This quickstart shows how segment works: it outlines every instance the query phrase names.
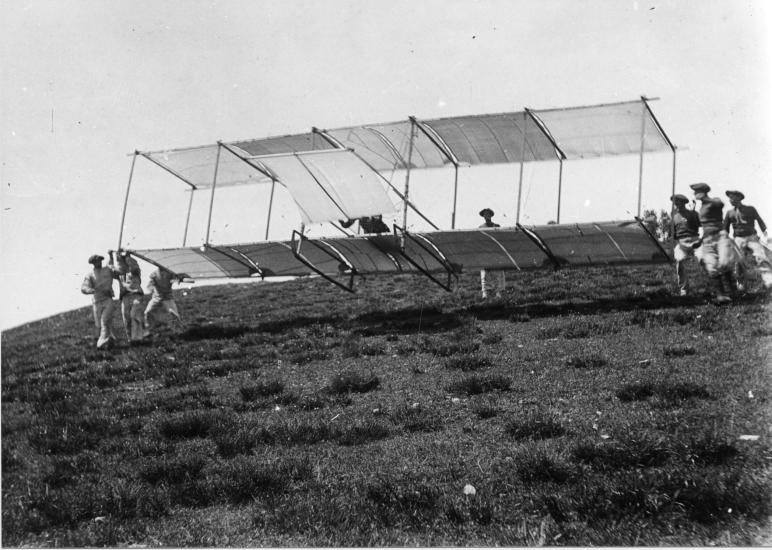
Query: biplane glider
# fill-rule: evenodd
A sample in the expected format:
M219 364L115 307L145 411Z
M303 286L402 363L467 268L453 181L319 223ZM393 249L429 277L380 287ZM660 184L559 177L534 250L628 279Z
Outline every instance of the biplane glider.
M642 182L639 175L637 216L627 221L560 224L560 201L564 161L620 155L639 155L641 170L645 152L671 151L673 155L673 193L675 189L675 148L650 109L649 98L603 105L464 116L426 120L412 117L402 121L325 130L314 128L307 133L152 152L134 151L118 243L120 249L136 160L143 157L177 177L192 193L210 193L205 243L200 246L187 246L190 206L181 247L132 249L133 254L151 263L194 278L282 277L318 275L351 292L357 276L411 272L423 274L449 291L460 272L476 270L515 270L669 262L672 258L640 220ZM455 229L459 168L488 164L520 164L515 227ZM271 185L264 241L236 244L210 242L210 228L215 192L220 187L249 184ZM527 227L520 223L523 164L559 160L557 223ZM451 227L442 231L410 199L410 175L416 171L441 167L454 167ZM308 226L383 214L396 210L388 192L396 194L402 203L402 224L393 223L393 233L310 238L303 231ZM298 209L303 224L284 240L267 240L276 183L285 187ZM418 232L407 231L407 215L419 215L433 230ZM400 191L384 174L404 171L404 188Z

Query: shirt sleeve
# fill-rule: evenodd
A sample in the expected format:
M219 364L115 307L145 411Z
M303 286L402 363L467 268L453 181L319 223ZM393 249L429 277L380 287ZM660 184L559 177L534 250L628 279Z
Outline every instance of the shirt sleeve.
M93 279L91 275L87 275L84 279L81 288L81 292L84 294L94 294L94 288Z
M762 232L766 232L767 228L766 224L760 216L754 206L753 211L754 215L757 222Z
M152 293L154 290L156 286L156 280L157 272L152 272L154 273L151 273L148 279L147 287L146 287L148 291Z

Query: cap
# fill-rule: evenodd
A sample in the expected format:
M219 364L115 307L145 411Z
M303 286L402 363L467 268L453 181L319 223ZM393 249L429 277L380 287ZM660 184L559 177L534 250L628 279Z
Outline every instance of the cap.
M685 196L681 194L675 194L670 197L670 200L675 203L688 203L689 199Z
M743 200L745 197L743 193L739 191L734 190L730 190L725 192L726 196L730 198L730 199Z
M88 263L93 264L94 264L98 261L100 261L104 260L104 257L100 255L96 254L89 256Z
M485 216L491 217L494 215L494 211L489 208L485 208L478 213L482 217L487 217Z
M695 193L700 192L705 193L709 192L711 188L708 184L704 183L695 183L690 185L690 187Z

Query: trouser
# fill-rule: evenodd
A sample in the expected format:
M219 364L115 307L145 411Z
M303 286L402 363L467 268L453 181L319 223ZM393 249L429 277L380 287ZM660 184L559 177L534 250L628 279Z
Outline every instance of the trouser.
M763 282L765 288L772 288L772 265L767 255L767 251L761 243L758 235L750 235L752 236L735 237L734 241L740 252L740 257L735 266L735 271L738 281L743 279L746 273L746 267L744 261L744 257L746 250L752 253Z
M684 238L678 240L674 248L673 253L676 266L676 274L677 284L680 290L684 292L688 291L688 281L685 275L685 263L688 258L697 256L693 245L698 238Z
M482 298L487 298L488 290L495 290L497 296L501 296L501 292L505 289L506 285L505 272L501 271L495 272L496 274L491 277L499 280L495 282L490 280L485 269L480 270L481 292Z
M146 336L145 321L143 311L143 307L141 295L137 294L127 294L121 300L121 312L124 325L128 338L133 341L140 340Z
M716 294L719 298L735 291L732 271L737 259L737 254L734 245L724 230L719 233L703 237L701 246L698 250L699 257L715 289Z
M112 297L93 302L93 311L96 328L100 331L97 343L97 349L101 348L109 343L110 341L115 339L112 326L112 320L114 312L115 303Z
M154 328L155 320L158 310L162 310L167 312L173 316L181 326L182 322L176 303L173 299L164 299L155 295L149 302L147 307L144 312L145 325L146 325L148 331Z

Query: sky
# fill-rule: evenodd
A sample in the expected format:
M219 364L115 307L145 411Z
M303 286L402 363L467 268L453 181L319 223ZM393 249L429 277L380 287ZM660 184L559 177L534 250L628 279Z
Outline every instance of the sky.
M89 255L116 247L133 150L149 151L304 132L309 130L406 119L410 115L426 118L596 104L650 97L652 110L679 151L676 166L677 191L687 194L689 182L706 181L722 198L725 190L739 188L771 223L772 120L772 3L763 1L405 0L188 0L20 1L0 2L0 170L2 213L0 228L0 330L91 303L80 291ZM635 211L639 159L626 157L599 168L594 161L576 161L566 168L562 221L594 221L629 218ZM125 235L131 245L162 246L172 232L177 240L182 229L170 225L186 208L179 182L168 182L153 166L137 163ZM479 226L476 199L498 206L499 223L513 222L513 202L503 202L496 193L517 194L517 171L509 166L509 172L464 172L457 227ZM225 243L263 240L265 198L218 194L216 237ZM526 165L524 185L526 223L545 223L553 217L556 167ZM644 166L644 208L668 208L673 157L656 153ZM447 193L453 176L411 183L416 203L444 228L450 227ZM289 200L278 199L269 238L287 239L298 217ZM583 178L594 185L570 185Z

